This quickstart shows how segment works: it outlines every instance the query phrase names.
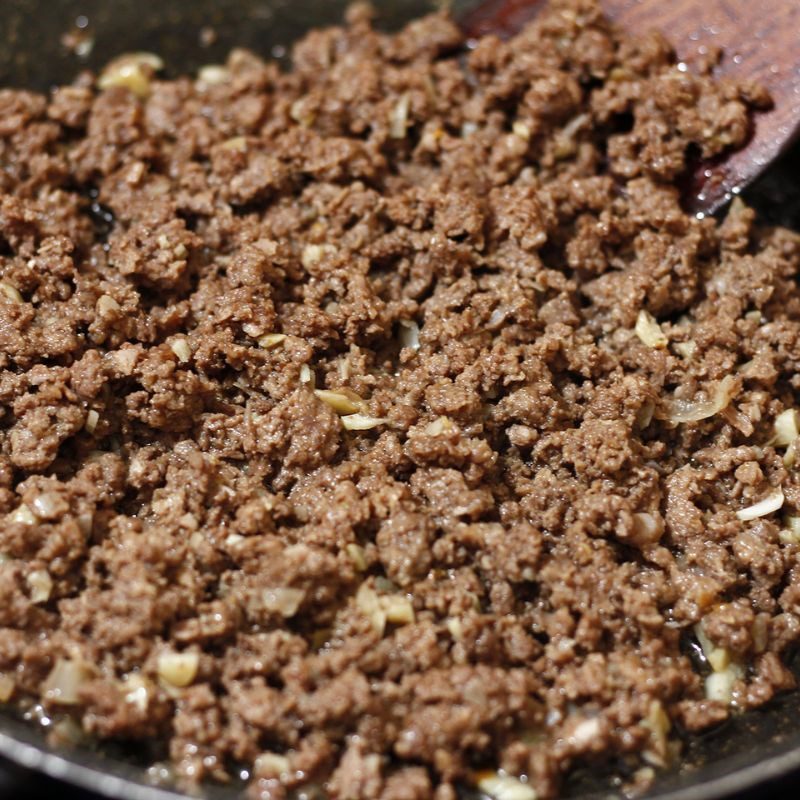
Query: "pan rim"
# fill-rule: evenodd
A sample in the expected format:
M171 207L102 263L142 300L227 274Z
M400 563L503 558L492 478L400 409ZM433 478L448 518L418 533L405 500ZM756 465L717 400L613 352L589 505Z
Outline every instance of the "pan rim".
M36 742L37 731L12 718L0 717L0 757L21 767L110 799L121 798L128 800L179 800L187 798L235 798L243 795L227 787L211 784L199 787L198 794L190 795L174 789L147 783L145 769L107 755L86 749L58 750L42 742ZM779 742L773 752L753 763L737 766L743 753L734 754L692 770L691 782L686 786L657 788L644 796L648 800L719 800L787 776L794 771L800 771L800 737ZM681 778L681 772L664 774L667 781ZM605 793L605 797L622 796L615 792ZM91 759L91 763L81 763L80 756Z

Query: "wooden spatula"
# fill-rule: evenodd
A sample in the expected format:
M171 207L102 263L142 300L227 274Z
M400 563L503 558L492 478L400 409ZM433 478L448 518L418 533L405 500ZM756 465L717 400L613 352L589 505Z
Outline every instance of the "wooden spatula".
M767 166L782 153L800 132L800 0L601 0L601 5L612 20L634 33L658 30L665 34L675 47L679 58L690 62L714 48L722 48L725 54L717 69L717 74L754 80L769 90L774 104L772 109L756 115L751 139L745 147L711 163L698 164L688 183L686 205L696 211L710 214L764 171ZM462 26L470 36L488 34L511 35L532 19L543 5L543 0L485 0L463 18Z

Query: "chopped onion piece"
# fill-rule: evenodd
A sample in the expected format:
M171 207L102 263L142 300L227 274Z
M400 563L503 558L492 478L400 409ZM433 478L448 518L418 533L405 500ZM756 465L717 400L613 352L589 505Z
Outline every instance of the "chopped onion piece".
M655 318L643 308L638 315L635 327L635 332L639 339L647 346L652 348L661 349L666 348L669 342Z
M708 662L714 672L721 672L727 669L731 662L730 652L725 648L719 648L715 647L707 654Z
M185 338L178 338L169 345L171 349L181 363L185 363L189 361L192 355L191 349Z
M664 418L673 423L678 424L699 421L712 417L728 406L736 388L736 379L729 375L717 383L708 400L686 400L673 398L665 402L666 414Z
M255 339L257 339L264 334L264 329L263 325L256 323L244 323L242 326L242 331L247 335Z
M164 60L159 56L151 52L140 51L122 55L119 60L123 60L143 66L147 67L154 71L160 71L164 69Z
M385 613L387 621L399 625L409 624L415 622L415 614L413 606L407 597L399 596L381 597L381 605Z
M641 544L648 544L656 542L660 539L664 531L664 525L662 517L645 512L638 512L633 514L633 524L635 540Z
M379 635L383 634L387 622L402 625L413 623L415 619L415 613L411 602L408 597L400 595L379 596L375 590L366 583L362 583L356 595L356 604L360 611L368 617L372 623L373 627Z
M364 550L361 546L351 543L346 546L346 551L355 569L361 572L365 571L367 568L367 563Z
M52 592L53 584L52 578L47 570L33 570L26 578L26 581L30 590L30 599L32 603L38 604L47 602L50 598Z
M375 591L367 583L362 583L355 597L355 602L357 607L370 621L375 632L381 637L384 633L386 622L386 615L381 606L380 599Z
M301 589L286 587L277 587L273 588L265 589L262 594L262 600L264 608L271 612L276 612L285 618L289 618L295 615L299 609L305 597L305 591Z
M9 518L10 522L30 525L34 524L39 520L27 505L23 503L15 511L10 514Z
M786 528L785 530L781 530L779 534L780 540L785 544L800 544L800 517L794 516L787 516L784 521Z
M87 536L92 532L94 512L90 510L78 515L76 519L79 528L84 535Z
M7 703L11 698L15 689L15 681L8 675L0 673L0 703Z
M778 535L781 543L787 545L795 545L800 544L800 536L791 531L787 530L781 530Z
M732 663L723 670L718 672L714 672L707 676L705 683L705 694L708 699L713 700L729 705L731 704L733 697L733 686L742 676L742 669L737 665Z
M431 436L438 436L444 433L449 432L455 429L455 425L449 417L445 416L439 416L425 427L424 434Z
M448 631L455 641L460 641L463 637L463 625L461 619L453 617L446 619L446 626Z
M220 147L225 150L242 153L247 152L248 146L248 141L246 137L242 136L236 136L228 139L221 143Z
M531 785L515 777L492 771L485 771L478 774L476 782L479 789L494 800L537 800L537 793Z
M79 703L79 689L91 679L92 672L88 665L81 660L77 659L58 658L51 671L41 686L41 692L44 698L55 704L64 705L75 705Z
M96 310L99 315L103 317L115 314L121 310L119 303L112 297L104 294L99 297L96 303Z
M388 422L386 419L373 417L362 414L350 414L341 418L343 426L348 430L353 430L360 431L372 429Z
M574 155L577 150L576 134L589 119L589 114L579 114L570 121L556 136L554 154L556 159L561 160Z
M647 428L652 421L655 410L655 404L651 399L646 399L636 413L635 422L636 425L639 430L643 430Z
M331 256L335 255L336 249L333 245L325 244L307 244L304 248L301 255L301 262L308 271L319 264L326 255Z
M33 511L36 516L41 519L52 520L59 517L68 510L68 506L65 500L56 492L45 492L35 497L32 502Z
M298 100L294 101L289 110L290 116L293 120L304 127L309 127L313 124L314 118L314 114L312 110L306 108L307 104L304 98L299 98Z
M326 390L315 390L315 395L329 406L340 415L356 414L363 406L363 401L359 402L360 398L356 400L341 392Z
M84 427L87 432L91 434L95 432L97 425L99 421L99 413L95 410L92 409L88 411L86 421Z
M260 755L255 759L254 766L255 773L262 778L277 778L289 772L290 766L289 759L285 756L276 753L266 752Z
M308 385L312 388L315 386L316 382L315 376L312 370L307 364L303 364L300 368L299 378L301 383Z
M182 688L189 686L196 678L199 666L199 654L195 652L187 652L179 653L171 651L162 653L158 656L157 671L159 678L171 687Z
M380 575L375 578L375 589L382 592L390 592L388 593L396 592L398 589L397 585L389 579L381 575Z
M750 506L736 512L736 516L741 520L748 521L771 514L780 509L783 505L785 499L782 489L778 488L762 500Z
M150 93L150 84L153 74L164 67L163 61L157 56L151 53L142 52L123 55L108 64L101 74L98 81L98 87L103 90L115 87L125 87L140 98L146 98Z
M577 115L567 123L561 132L561 136L572 139L575 135L586 123L590 121L590 115L586 113L582 113Z
M118 370L125 375L130 375L133 371L139 356L138 351L133 347L128 347L115 351L109 354Z
M198 80L203 83L209 85L218 85L226 83L231 79L231 72L224 66L216 64L209 64L200 68L198 72Z
M391 138L398 139L405 138L407 132L410 103L410 95L406 91L399 99L393 108L390 114L390 123L389 134Z
M420 330L418 325L415 321L403 320L399 320L399 341L402 347L409 348L415 350L419 350L420 346L419 336Z
M131 673L123 682L122 687L125 702L133 706L143 713L147 711L149 704L149 690L147 681L139 674Z
M595 716L581 721L574 729L568 739L575 745L579 747L585 747L594 741L599 735L601 731L601 720Z
M756 616L751 627L751 634L753 642L753 649L756 654L760 654L766 651L769 641L769 615L763 613Z
M529 141L531 137L531 132L529 126L525 123L519 120L512 123L512 133L524 141Z
M798 427L798 412L794 409L788 409L777 416L774 425L775 431L774 444L778 446L790 446L800 435L800 430Z
M309 244L304 247L301 257L301 261L304 267L308 268L314 266L319 263L323 254L323 250L322 246L315 244Z
M696 341L690 340L685 342L677 342L673 344L675 350L683 359L689 360L693 357L697 349Z
M0 281L0 294L4 295L9 301L16 303L22 303L23 299L21 294L17 288L10 284L4 281Z
M271 349L275 347L286 339L286 335L274 333L261 336L258 340L259 346L265 349Z
M491 313L486 325L489 330L495 330L505 321L507 314L502 308L495 308Z
M650 704L647 717L642 722L643 725L654 733L657 737L666 737L671 729L671 721L659 700L653 700Z

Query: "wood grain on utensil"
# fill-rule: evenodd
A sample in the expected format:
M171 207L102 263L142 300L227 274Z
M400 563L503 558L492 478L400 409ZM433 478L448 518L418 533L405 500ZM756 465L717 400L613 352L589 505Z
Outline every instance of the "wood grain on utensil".
M753 180L792 142L800 128L800 0L601 0L601 5L612 20L636 33L655 29L663 32L673 44L680 59L691 62L721 47L725 54L715 74L753 80L770 90L774 103L773 109L755 115L752 138L746 147L712 163L699 165L687 202L699 210L712 211L734 192ZM502 35L511 35L534 17L543 4L541 0L487 0L464 18L464 28L471 36L492 32Z

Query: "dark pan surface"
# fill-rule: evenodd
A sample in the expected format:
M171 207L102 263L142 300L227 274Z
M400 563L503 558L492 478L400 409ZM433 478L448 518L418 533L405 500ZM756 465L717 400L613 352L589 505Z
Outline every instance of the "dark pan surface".
M338 22L346 3L341 0L97 0L0 0L0 85L47 90L52 84L68 82L82 69L96 69L122 51L145 50L160 53L173 75L223 60L232 46L246 46L265 56L284 57L287 46L310 27ZM661 800L711 800L725 797L800 770L800 692L785 697L766 708L731 721L704 736L688 739L681 769L660 777L649 796ZM78 749L66 752L49 748L42 730L0 713L0 757L107 796L138 800L175 800L179 795L165 787L158 787L159 774L124 746L101 752ZM748 199L766 218L800 230L800 146L776 165L749 193ZM589 767L575 776L568 789L568 796L590 800L616 795L614 780ZM382 24L390 27L432 8L433 0L377 0ZM205 787L199 796L213 800L230 800L238 795L238 787ZM74 46L82 41L93 43L89 52L77 56ZM456 10L474 5L474 0L455 2ZM64 34L72 34L70 47L63 43Z
M0 27L3 43L0 49L0 84L45 90L55 83L69 82L81 68L98 69L120 53L143 50L158 53L164 60L171 75L190 72L205 64L223 61L232 47L247 47L264 56L279 55L308 29L340 22L347 2L342 0L129 0L0 0ZM395 28L404 21L432 9L435 0L377 0L383 25ZM94 40L89 54L79 56L62 42L66 33ZM214 30L213 42L202 35L209 30ZM469 0L454 5L469 6Z

